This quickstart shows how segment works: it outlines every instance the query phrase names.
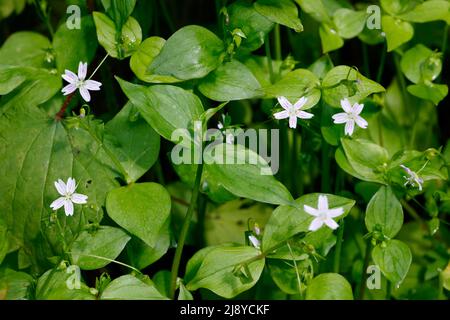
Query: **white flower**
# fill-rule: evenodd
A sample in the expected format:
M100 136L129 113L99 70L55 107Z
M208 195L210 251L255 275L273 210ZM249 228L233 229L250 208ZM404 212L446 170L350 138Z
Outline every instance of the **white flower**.
M338 208L330 209L328 207L328 199L326 195L320 195L318 199L318 208L316 209L311 207L307 205L304 205L304 210L309 214L316 217L311 223L309 227L309 231L315 231L322 227L323 224L325 224L330 228L334 230L340 226L331 218L336 218L344 213L344 209L342 207Z
M248 238L251 243L255 248L259 249L261 244L260 242L261 241L257 239L254 235L250 235L249 237L248 235Z
M96 91L100 90L101 83L97 81L91 80L85 80L87 72L87 63L80 62L78 69L78 75L69 70L65 70L65 74L62 75L62 78L70 83L62 89L63 95L68 95L74 92L78 89L81 95L86 102L89 102L91 98L89 90Z
M233 130L230 130L226 129L224 130L223 131L224 127L223 123L219 121L217 126L220 131L222 132L224 137L227 144L234 144L235 134L234 136Z
M421 192L422 190L422 186L424 182L422 178L420 178L418 174L407 167L403 165L399 165L407 172L408 176L403 176L406 180L404 186L406 186L409 184L413 187L417 186Z
M284 110L280 112L274 114L275 119L284 119L289 118L289 127L295 129L297 125L297 118L304 119L311 119L315 115L301 110L305 105L307 103L308 99L304 97L300 98L293 106L285 97L278 97L278 103L282 106Z
M363 129L366 129L368 125L367 121L360 116L361 113L365 105L356 103L352 106L348 99L344 99L340 101L342 107L345 112L344 113L340 113L333 115L334 123L337 124L341 124L345 123L345 134L350 136L354 133L355 123Z
M73 203L78 204L83 204L87 203L88 196L81 194L75 193L76 187L76 181L72 178L68 178L67 184L59 178L54 184L56 188L61 197L52 202L50 206L53 210L57 210L63 206L66 216L72 216L74 212L74 208Z

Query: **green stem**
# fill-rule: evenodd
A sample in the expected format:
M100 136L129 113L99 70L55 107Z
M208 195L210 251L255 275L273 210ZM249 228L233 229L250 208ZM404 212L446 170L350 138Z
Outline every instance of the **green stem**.
M154 167L155 169L156 176L158 181L161 185L165 185L165 180L161 163L159 157L158 160L156 162Z
M170 298L175 299L175 294L178 275L182 254L183 249L185 242L189 229L190 223L192 219L199 194L199 190L200 186L203 169L203 165L202 163L198 165L196 175L194 186L190 203L183 224L177 246L172 266L171 273Z
M385 281L387 281L386 294L386 300L390 300L391 298L392 287L392 283L388 280Z
M384 71L386 58L387 52L386 42L384 42L383 49L381 55L380 62L377 74L376 81L379 84L382 79L383 73Z
M367 44L363 43L362 45L363 57L363 64L365 75L366 77L371 78L371 74L370 70L369 61L368 51Z
M165 2L167 0L161 0L159 1L162 12L163 15L172 34L173 33L176 31L175 25L171 17Z
M366 248L364 256L363 270L362 270L360 283L359 290L359 300L364 300L366 284L366 280L367 274L366 272L370 261L372 246L371 242L369 241L366 246Z
M79 253L76 254L79 255L93 258L107 261L111 263L114 263L128 268L140 274L142 274L142 272L136 268L132 266L116 260L101 256L89 254Z
M275 54L275 60L280 61L282 60L281 40L280 25L278 24L276 24L274 30L274 36Z
M56 214L56 222L60 235L63 246L63 252L65 255L67 248L67 243L66 243L64 231L60 223L59 218Z
M321 175L321 191L326 193L330 192L331 188L330 183L330 166L331 164L329 155L330 151L330 145L326 142L324 138L322 138L321 159L322 170ZM324 127L325 122L329 115L328 109L325 104L321 104L322 108L321 123Z
M266 35L264 43L265 47L265 53L268 60L268 66L269 70L270 82L273 84L275 81L275 77L272 60L270 45L269 37L267 36Z
M444 34L443 36L441 48L442 56L442 61L445 62L445 55L447 50L448 40L448 36L449 26L447 23L444 30ZM438 76L437 82L441 82L440 81L442 77L442 73Z
M108 52L96 68L92 73L88 79L89 81L92 78L102 65L106 60L108 57L109 55Z
M345 222L343 219L342 221L338 231L337 238L336 248L334 257L333 272L338 273L339 273L340 267L340 260L342 248L343 238L344 232Z

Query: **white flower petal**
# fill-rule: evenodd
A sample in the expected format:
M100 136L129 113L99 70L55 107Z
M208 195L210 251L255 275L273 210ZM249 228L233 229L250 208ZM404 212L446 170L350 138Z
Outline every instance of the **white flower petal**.
M289 110L293 108L292 104L286 99L288 98L282 97L278 97L277 99L279 103L285 110Z
M346 113L339 113L332 116L333 119L335 124L342 124L347 122L348 120L348 114Z
M284 119L289 117L289 115L288 111L284 110L285 111L278 112L274 114L274 118L280 120L280 119Z
M327 226L334 230L338 228L340 226L332 219L326 219L324 222Z
M74 178L69 177L67 181L66 188L67 195L68 194L73 194L76 188L76 182Z
M297 111L297 117L301 119L310 119L314 117L314 114L303 111L299 111L298 113Z
M83 86L79 88L80 93L82 97L86 102L90 102L91 97L89 91Z
M102 84L102 83L99 82L94 80L86 80L84 84L84 87L89 90L95 91L99 91Z
M311 223L308 229L311 231L315 231L322 227L323 223L324 223L322 219L318 218L315 218Z
M255 248L260 248L260 241L253 235L251 235L247 238L249 238L249 240Z
M303 97L299 99L294 105L294 109L297 110L298 110L304 107L304 106L307 102L309 100L305 97Z
M407 167L403 165L400 165L400 167L402 167L410 176L412 173L412 171Z
M59 181L55 181L54 184L56 189L60 195L64 196L66 193L66 184L60 179L57 180Z
M77 88L75 84L72 83L66 86L61 90L63 94L64 95L68 95L76 91Z
M355 103L352 108L352 112L357 115L359 115L362 111L364 107L364 104L361 104Z
M346 113L350 113L352 111L352 107L350 102L347 98L342 100L341 101L341 106Z
M71 71L66 69L64 74L62 76L63 79L70 83L76 83L78 80L78 76L74 73Z
M72 202L78 204L86 204L87 202L88 196L82 194L74 193L71 197Z
M318 217L317 216L319 215L319 211L316 209L307 205L304 205L304 211L306 212L310 215Z
M318 200L318 209L319 211L323 211L328 210L328 199L326 195L319 195Z
M335 218L341 216L344 212L344 210L341 206L340 208L336 208L330 209L327 211L327 217L331 218Z
M78 68L78 77L80 80L84 80L86 78L87 70L87 61L86 63L80 62Z
M63 206L65 202L65 198L63 197L61 197L52 202L50 206L52 210L56 211L57 210Z
M289 127L293 129L295 129L297 125L297 117L295 116L290 116L289 119Z
M365 129L368 127L368 123L365 119L360 116L356 116L355 119L357 125L362 128Z
M66 216L72 216L74 211L74 207L72 202L69 200L65 200L64 203L64 208Z
M345 134L351 136L353 134L354 130L355 124L354 120L350 120L346 122L345 129Z

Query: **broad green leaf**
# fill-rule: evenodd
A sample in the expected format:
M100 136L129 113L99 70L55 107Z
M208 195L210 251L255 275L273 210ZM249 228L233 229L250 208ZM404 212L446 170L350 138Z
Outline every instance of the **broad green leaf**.
M127 173L129 180L127 183L135 182L151 168L158 158L160 146L160 137L144 119L140 115L137 107L128 102L123 109L110 121L105 125L105 135L104 142L108 149L113 152Z
M102 13L98 12L93 12L93 16L95 25L96 26L98 42L102 45L109 55L114 58L123 59L131 55L136 51L142 40L142 31L137 21L133 17L129 17L126 23L123 25L121 33L117 33L114 23L109 17Z
M382 28L385 33L388 47L388 53L396 49L405 43L411 40L414 34L414 28L409 22L394 18L390 16L382 16Z
M12 14L14 13L16 14L20 14L24 9L27 3L26 0L1 0L0 3L0 20L1 20L8 17Z
M9 247L8 240L8 236L7 231L8 233L7 227L4 221L0 217L0 265L2 264L3 260L8 252Z
M308 67L308 70L312 72L314 75L320 79L323 79L326 75L333 67L333 65L331 59L327 56L323 56L317 60L312 64Z
M136 277L132 275L124 275L120 277L115 279L111 282L108 285L102 293L100 299L103 300L167 300L167 298L160 293L149 279L141 280Z
M325 273L319 275L312 280L308 285L306 293L306 300L353 300L353 295L352 288L348 281L341 275L336 273Z
M28 274L24 272L18 272L8 268L0 269L0 292L2 292L3 299L8 300L26 300L32 298L32 293L33 289L34 281L33 277Z
M418 23L422 23L434 21L438 20L442 20L449 24L450 24L450 2L443 0L429 0L419 4L413 9L409 11L399 15L399 18L404 19L402 20Z
M372 252L372 257L375 264L379 266L384 275L393 283L395 287L399 287L405 278L411 265L412 259L411 251L407 245L401 241L397 240L392 240L385 242L385 248L380 244L375 247Z
M49 40L42 35L34 32L23 31L12 34L4 43L0 50L0 64L4 65L19 66L25 66L41 68L54 62L54 58L50 51L51 45Z
M407 87L408 92L417 97L426 100L433 102L433 104L438 105L448 94L448 85L444 85L429 83L427 84L423 84L411 85Z
M225 189L238 196L248 198L262 202L276 204L290 204L292 201L292 197L286 187L274 178L271 169L265 160L256 153L240 145L220 144L204 150L204 162L210 175L214 177Z
M409 11L415 7L419 2L419 0L381 0L380 3L383 9L391 15L395 16Z
M319 28L319 33L322 45L322 49L323 53L327 53L336 50L340 48L344 45L344 41L343 40L339 35L337 30L336 30L328 24L321 24Z
M136 4L136 0L101 0L102 4L110 18L115 22L116 28L118 31L122 30L123 25L127 22L128 18L131 14Z
M341 100L348 98L351 103L358 103L372 94L377 93L384 92L385 90L381 85L365 77L353 68L346 66L337 66L327 73L322 82L322 95L326 103L331 106L337 108L341 108Z
M173 137L174 131L182 129L193 129L192 124L196 121L200 120L203 112L203 107L199 98L191 92L175 86L167 85L156 85L148 87L133 84L117 78L120 85L125 94L138 109L143 117L153 128L159 134L168 140L178 143L179 137ZM191 147L191 135L186 136L186 132L182 132L183 137L182 144L187 147Z
M156 245L160 232L170 215L171 202L169 194L164 187L156 183L148 182L150 183L140 183L118 188L109 192L106 201L106 208L109 216L118 224L125 229L145 242L152 247Z
M56 269L51 269L46 272L38 279L36 287L35 296L36 300L95 300L95 296L87 285L82 282L80 271L76 265L66 267L59 267Z
M330 23L331 21L326 8L322 0L295 0L300 6L303 11L310 15L316 20L319 22L323 22Z
M318 197L322 194L315 193L302 196L295 200L295 206L280 206L275 209L266 225L262 242L262 250L266 252L297 234L304 232L308 232L308 229L314 217L304 211L304 205L307 205L317 209L318 203ZM345 217L354 205L356 201L345 198L329 194L327 194L329 209L342 207L344 210L344 214L334 219L337 221Z
M253 4L257 12L264 16L268 19L275 23L285 26L299 32L303 31L303 26L298 16L298 10L295 4L290 0L259 0Z
M243 64L235 60L223 64L200 81L199 88L200 92L210 99L217 101L227 101L247 99L255 98L262 95L261 86L249 69Z
M276 284L282 291L292 295L297 294L302 294L306 286L302 278L311 275L312 267L312 262L308 259L300 261L296 261L297 269L296 269L293 261L274 259L269 259L267 263L268 268L270 272L272 278Z
M151 64L156 56L158 56L166 41L162 38L154 36L146 39L140 44L135 53L131 56L130 63L130 68L140 80L151 83L173 83L182 81L170 76L165 76L153 74L149 74L147 70L149 65Z
M179 300L194 300L193 296L192 295L189 290L188 291L184 284L180 282L179 287L178 301Z
M336 11L333 17L333 20L337 28L339 36L345 39L350 39L355 37L362 32L366 24L367 18L367 13L363 11L356 11L349 9L344 8Z
M362 177L363 180L373 182L384 183L383 170L387 169L387 165L389 158L387 151L382 147L367 140L361 139L353 139L343 138L341 141L344 152L349 165L358 175L358 178ZM346 166L341 168L351 174L353 173L346 170Z
M228 30L231 32L237 28L241 29L245 36L239 48L244 50L253 51L261 47L264 43L265 36L272 30L274 23L259 13L255 8L250 0L239 0L232 3L227 9L229 16L229 21Z
M116 228L105 226L101 226L98 230L81 232L72 244L70 251L71 259L72 263L77 265L84 270L93 270L102 268L118 257L127 243L131 238L123 230Z
M166 41L159 54L153 60L147 70L148 73L174 77L183 80L202 78L219 66L223 59L224 43L213 33L204 27L193 25L181 28L176 32Z
M93 122L90 117L76 118L61 122L47 116L45 112L32 105L25 106L16 105L0 117L0 135L5 143L0 143L0 173L2 177L0 210L10 232L10 250L26 247L28 253L35 245L45 249L46 242L42 237L49 240L55 249L61 248L60 234L54 221L49 220L52 211L49 205L60 196L54 186L54 181L71 177L75 178L78 185L77 192L89 196L87 205L75 205L74 217L66 217L61 209L58 213L58 218L64 226L68 244L79 230L80 224L86 223L80 217L82 211L85 218L93 222L99 222L102 216L102 210L107 192L119 185L115 179L119 175L100 144L99 139L87 131L77 126L84 125L91 131L101 131L101 126ZM47 251L41 255L52 254ZM38 258L46 259L45 255Z
M320 81L311 71L304 69L297 69L290 72L277 82L270 86L264 88L266 98L275 98L283 96L293 103L297 101L302 97L306 97L308 100L303 109L309 109L315 106L320 100L321 95L320 88Z
M64 23L59 27L54 36L53 41L53 48L56 60L56 65L60 74L63 74L65 69L67 69L77 73L79 62L90 62L94 57L98 45L97 42L95 28L92 17L87 16L80 19L81 29L68 29L66 24Z
M0 95L6 95L19 86L28 78L29 78L32 72L37 69L30 67L19 67L15 66L1 65L0 68Z
M442 70L442 60L433 60L432 65L429 60L433 54L433 51L421 44L419 44L405 52L401 60L401 68L406 77L412 82L416 84L424 80L425 71L430 70L432 74L426 80L430 81L434 81L438 76Z
M365 219L365 223L368 230L370 232L378 231L388 238L394 238L400 230L403 224L403 210L401 204L389 186L381 186L377 193L371 199L367 207Z
M195 254L188 262L185 279L186 283L186 289L193 291L202 288L208 289L225 298L231 298L249 289L255 285L259 278L264 268L264 257L259 258L260 251L250 246L227 246L208 247Z

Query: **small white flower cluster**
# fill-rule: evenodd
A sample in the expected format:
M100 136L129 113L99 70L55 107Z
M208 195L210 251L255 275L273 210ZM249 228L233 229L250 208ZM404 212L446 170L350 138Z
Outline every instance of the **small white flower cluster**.
M367 121L360 116L360 115L365 105L356 103L352 106L348 99L343 99L341 102L341 106L344 111L345 112L336 114L332 117L335 124L345 124L345 134L351 136L353 133L355 128L355 124L365 130L368 126ZM310 119L314 117L314 115L303 110L308 100L305 96L301 98L293 105L284 97L278 97L278 101L284 110L274 114L275 119L284 119L289 118L289 127L295 129L297 126L297 118L302 119Z
M415 172L413 171L409 168L403 165L400 165L405 171L407 174L407 176L403 176L406 181L404 184L404 186L410 185L413 188L417 186L420 192L421 190L422 192L424 180ZM420 172L420 171L421 170L417 171Z
M65 70L65 74L62 75L62 78L68 82L69 84L62 89L62 94L67 95L71 94L78 89L83 99L87 102L89 102L91 98L89 90L94 91L99 91L102 84L98 81L87 79L86 81L87 69L87 63L79 62L78 71L78 75L73 72L69 70Z
M75 192L77 187L75 179L69 177L66 183L60 179L54 182L55 187L57 191L61 196L57 199L51 203L50 207L55 211L64 206L64 209L66 216L72 216L74 213L74 204L86 204L87 202L88 196L81 194Z

